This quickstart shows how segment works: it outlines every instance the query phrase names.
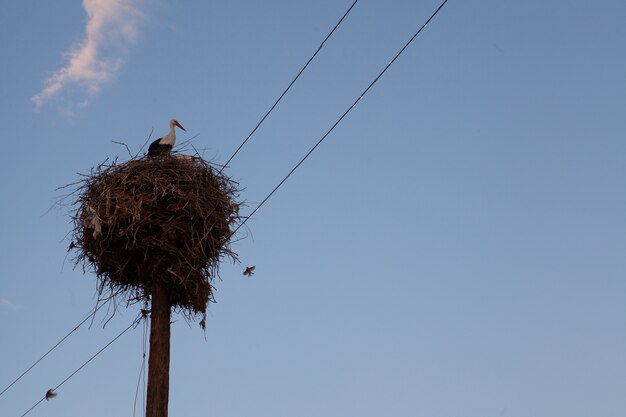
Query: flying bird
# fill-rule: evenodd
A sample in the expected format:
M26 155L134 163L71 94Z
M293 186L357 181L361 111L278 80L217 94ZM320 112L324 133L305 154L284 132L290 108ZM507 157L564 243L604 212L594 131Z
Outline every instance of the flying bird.
M169 154L176 142L175 127L178 127L184 131L186 131L182 125L175 119L169 121L170 130L168 134L158 139L151 143L148 150L148 157L154 157Z
M45 395L45 399L48 400L55 397L57 394L53 389L49 389L46 393Z
M245 272L244 270L243 275L250 277L251 276L254 274L255 266L250 266L252 267L246 267Z

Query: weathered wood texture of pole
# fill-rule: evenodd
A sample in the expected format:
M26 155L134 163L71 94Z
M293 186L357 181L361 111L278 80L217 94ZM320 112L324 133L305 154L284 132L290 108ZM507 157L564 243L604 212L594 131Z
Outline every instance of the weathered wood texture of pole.
M147 392L146 417L167 417L168 413L169 379L170 353L170 315L171 307L169 295L164 286L159 280L155 279L152 285L152 301L149 362Z

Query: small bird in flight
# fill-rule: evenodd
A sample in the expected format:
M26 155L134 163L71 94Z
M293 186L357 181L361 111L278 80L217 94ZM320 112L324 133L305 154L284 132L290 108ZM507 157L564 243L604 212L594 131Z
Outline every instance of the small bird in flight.
M251 276L254 274L255 266L249 266L251 267L246 267L245 272L244 270L243 275L250 277Z
M169 154L176 142L175 127L178 127L184 131L186 131L184 127L175 119L171 119L169 123L170 129L169 133L163 137L160 138L151 143L148 150L148 156L151 157L161 156L167 154Z
M45 395L45 399L48 400L57 396L57 392L56 394L53 389L49 389L46 393Z

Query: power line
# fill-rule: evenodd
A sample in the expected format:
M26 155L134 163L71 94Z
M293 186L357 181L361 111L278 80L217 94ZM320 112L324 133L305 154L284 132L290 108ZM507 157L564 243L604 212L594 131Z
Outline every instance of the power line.
M0 392L0 397L32 369L49 354L68 338L71 334L78 330L79 327L95 315L96 312L107 303L103 303L96 307L94 311L90 313L77 325L45 353L12 382Z
M137 416L136 415L136 404L138 396L139 389L143 376L144 387L143 391L144 397L145 395L145 380L146 360L147 340L148 332L147 317L143 323L143 347L142 364L140 370L136 388L133 410L133 417ZM145 396L143 401L144 406L144 410L142 415L146 415L145 414Z
M50 390L50 391L54 392L83 368L90 362L119 338L131 328L137 324L142 315L140 314L133 322L113 339L109 342L102 348L92 356L78 368L67 377L55 387ZM42 402L46 399L47 395L42 398L24 413L21 417L25 416Z
M449 0L444 0L426 21L405 44L400 50L383 69L378 75L328 130L297 164L289 172L261 202L238 226L233 232L232 236L260 209L265 203L300 166L310 155L326 138L334 129L356 105L397 59L407 48L413 41L438 13Z
M221 173L225 168L238 153L278 104L296 81L320 51L326 42L340 25L347 16L359 0L355 0L337 23L324 39L314 53L300 70L295 77L257 124L235 151L228 160L224 163L220 172Z

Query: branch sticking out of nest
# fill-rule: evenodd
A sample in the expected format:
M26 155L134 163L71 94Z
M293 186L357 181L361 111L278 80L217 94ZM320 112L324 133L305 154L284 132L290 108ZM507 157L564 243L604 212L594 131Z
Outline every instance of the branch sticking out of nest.
M73 217L73 238L77 255L74 262L82 265L84 270L92 270L97 274L99 295L106 291L125 293L128 300L146 300L150 299L153 280L161 280L169 294L172 306L191 317L205 313L207 303L213 300L212 279L218 275L219 263L225 258L237 262L237 255L229 249L232 232L240 222L238 196L238 184L219 172L214 166L200 157L179 155L160 158L141 158L122 163L115 161L102 163L81 181L77 190L76 211Z

